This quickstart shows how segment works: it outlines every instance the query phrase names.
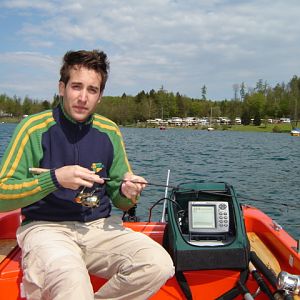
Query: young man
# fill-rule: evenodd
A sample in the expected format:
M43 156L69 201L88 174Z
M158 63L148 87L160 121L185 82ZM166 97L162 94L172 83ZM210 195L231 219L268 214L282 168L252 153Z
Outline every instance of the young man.
M147 183L144 178L133 174L128 163L121 134L115 123L93 112L100 101L107 81L109 64L105 53L94 50L70 52L65 54L60 72L59 91L62 101L57 108L27 117L19 124L3 157L0 174L0 210L5 211L21 207L24 219L17 233L17 239L22 251L23 282L27 299L83 300L96 299L147 299L157 291L174 273L173 264L168 254L160 245L144 235L124 228L119 217L111 215L111 202L120 209L127 210L135 204L137 198ZM109 280L94 294L90 280L89 273Z

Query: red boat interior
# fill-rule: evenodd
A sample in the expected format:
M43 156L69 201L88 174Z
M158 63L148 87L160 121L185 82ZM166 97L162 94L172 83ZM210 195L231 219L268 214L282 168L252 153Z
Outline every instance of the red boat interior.
M293 274L300 274L300 263L299 256L296 251L296 242L284 230L279 228L271 219L256 208L245 206L243 210L247 233L254 233L256 238L262 241L265 248L273 254L280 269ZM5 296L6 300L26 299L23 296L22 286L21 252L17 245L15 238L15 234L21 220L20 211L16 211L5 213L0 213L0 294ZM194 299L215 299L236 285L240 275L240 272L236 270L202 270L200 271L189 271L184 273ZM148 235L157 242L162 243L163 239L165 224L152 222L128 222L124 225ZM168 281L152 299L186 299L175 277ZM258 289L258 285L250 273L246 285L249 291L253 293ZM104 283L103 279L91 276L92 283L95 291ZM260 293L255 299L268 299L264 293ZM270 289L274 292L274 288L269 284ZM242 299L242 296L238 296L237 299Z

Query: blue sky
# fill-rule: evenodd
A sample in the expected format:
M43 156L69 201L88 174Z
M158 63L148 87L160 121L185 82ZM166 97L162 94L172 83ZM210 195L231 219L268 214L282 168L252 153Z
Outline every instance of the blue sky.
M53 0L1 0L0 5L0 33L1 37L0 52L0 93L23 98L27 95L33 99L50 100L57 91L61 59L65 51L83 49L102 49L108 54L111 64L110 76L104 95L135 95L141 91L159 90L162 86L168 91L196 98L201 98L201 86L207 85L207 97L213 100L231 99L234 95L233 85L244 82L248 88L253 88L258 80L262 79L272 86L282 82L286 83L295 75L300 76L300 0L125 0L67 0L63 1Z

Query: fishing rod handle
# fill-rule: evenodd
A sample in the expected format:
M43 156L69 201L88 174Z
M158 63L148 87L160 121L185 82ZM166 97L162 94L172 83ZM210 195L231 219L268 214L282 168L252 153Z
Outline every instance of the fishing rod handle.
M288 293L292 293L296 295L299 295L300 293L300 275L296 275L290 274L284 271L282 271L278 274L277 281L277 285L278 289L286 291Z

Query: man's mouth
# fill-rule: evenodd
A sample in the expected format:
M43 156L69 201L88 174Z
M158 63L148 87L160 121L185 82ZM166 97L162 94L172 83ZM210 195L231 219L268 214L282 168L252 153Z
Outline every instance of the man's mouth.
M82 106L73 106L73 108L77 111L85 111L88 109L86 107Z

